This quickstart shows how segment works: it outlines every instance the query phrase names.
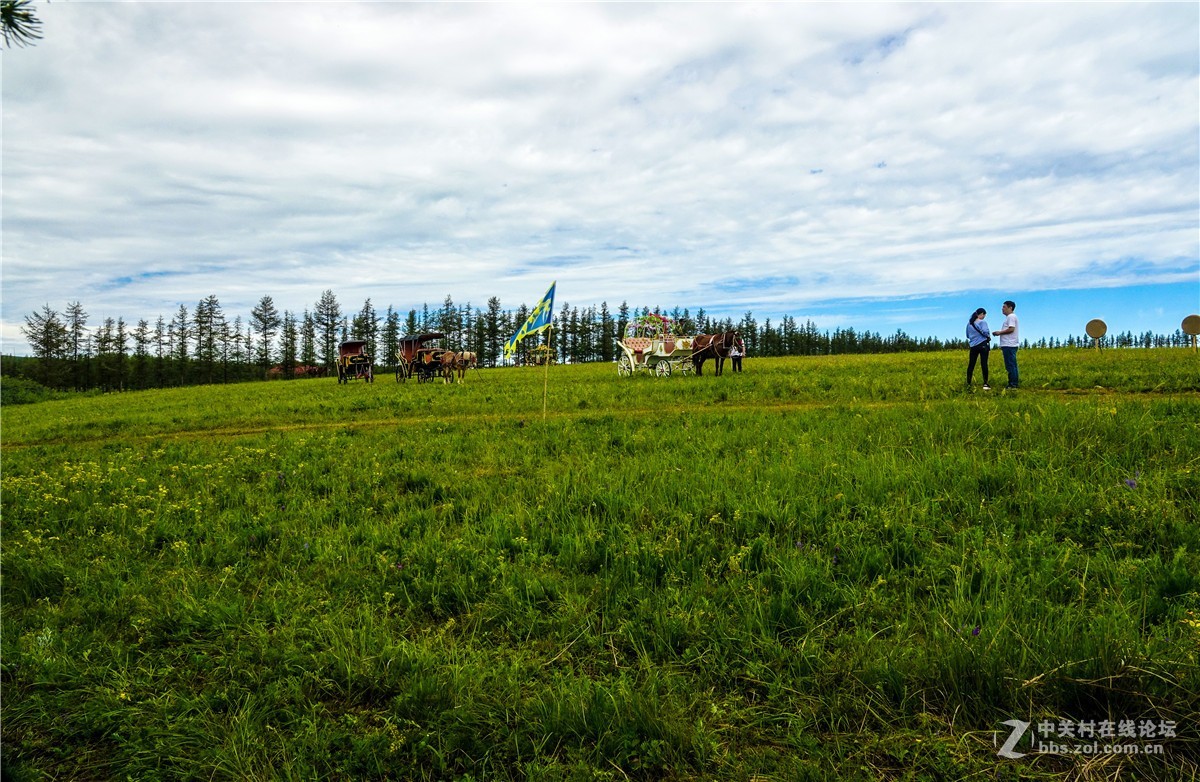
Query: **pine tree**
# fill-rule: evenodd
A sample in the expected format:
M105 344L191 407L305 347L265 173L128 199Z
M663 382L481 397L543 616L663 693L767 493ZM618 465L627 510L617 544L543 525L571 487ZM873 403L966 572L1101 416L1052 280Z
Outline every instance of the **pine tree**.
M188 370L189 354L189 341L192 333L191 324L186 306L181 304L175 318L172 323L174 338L174 357L176 361L177 380L180 385L185 385L190 374Z
M46 303L41 311L25 316L25 324L21 329L29 343L34 356L39 360L40 380L45 386L54 387L63 384L59 377L60 361L70 353L70 331L57 312Z
M571 311L571 316L568 324L569 344L568 350L572 363L579 363L585 360L586 351L582 333L583 329L582 326L583 320L580 315L578 307L574 307Z
M116 390L118 381L115 358L115 343L116 321L111 317L107 317L92 335L92 351L96 359L97 371L97 379L102 389L106 390Z
M378 358L377 347L379 331L379 320L369 297L359 312L353 319L351 329L351 338L365 341L367 354L371 356L374 361Z
M383 355L377 359L377 363L386 366L394 365L396 355L399 349L400 329L399 313L389 304L384 320L382 335L382 347Z
M461 350L461 338L460 331L461 325L458 319L458 313L455 308L451 297L447 295L441 309L438 314L438 323L437 330L445 334L445 342L448 347L457 350Z
M254 333L253 327L247 324L242 334L241 341L245 358L245 367L258 367L255 350ZM245 376L257 376L261 377L258 372L254 372Z
M518 343L513 354L510 358L515 361L518 365L525 365L529 363L530 352L533 347L528 343L533 340L525 339ZM521 304L513 316L510 326L506 331L513 333L528 319L529 313L529 309L525 304Z
M239 313L234 319L229 328L228 340L230 348L230 361L233 365L236 377L242 378L242 366L245 361L245 353L242 332L242 318Z
M315 322L312 316L306 308L302 317L300 345L300 363L307 367L313 367L317 365L316 352L316 337Z
M214 365L221 360L225 353L225 347L228 341L228 325L223 309L215 295L209 295L208 300L209 331L207 349ZM215 372L210 379L211 383L215 378Z
M114 338L116 381L118 390L125 390L128 369L128 333L123 317L117 318Z
M337 346L338 331L342 318L340 306L332 290L327 289L322 294L315 307L314 314L315 325L319 338L319 359L322 364L329 369L333 368L338 357Z
M559 362L566 363L570 358L568 338L570 321L570 305L564 302L560 311L560 316L557 323L553 323L553 317L551 328L547 330L545 336L546 340L553 340L557 345L557 356ZM555 345L551 344L552 350Z
M616 326L608 309L606 302L601 302L599 318L598 354L599 360L606 362L613 361L615 353L615 341L617 337Z
M298 334L297 321L290 311L285 311L282 318L280 338L280 351L281 365L284 377L289 378L294 378L298 357Z
M739 324L736 328L741 336L746 345L748 351L752 351L756 354L760 352L759 335L757 323L751 311L747 311ZM731 323L729 328L734 328Z
M193 316L196 365L200 380L205 383L213 383L215 376L216 364L220 354L219 346L225 326L223 313L216 295L209 295L198 303Z
M489 344L487 324L487 318L484 312L476 308L472 321L473 325L473 330L470 350L475 353L477 357L480 361L484 361L484 356Z
M88 315L78 301L68 303L65 312L65 323L68 334L68 357L72 365L71 377L73 386L81 390L86 387L86 367L84 361L84 352L87 339L86 326Z
M781 354L777 343L778 339L777 333L771 324L769 316L764 322L761 338L758 341L758 351L760 355L767 356L777 356Z
M264 373L270 368L273 362L272 342L281 325L281 318L271 296L263 296L252 310L250 323L259 336L258 343L258 364Z
M456 307L456 320L458 331L458 350L464 351L468 351L472 350L471 343L473 337L472 332L473 326L472 311L470 303Z
M133 332L134 348L130 385L137 389L143 389L149 386L149 367L150 347L152 343L152 337L148 320L139 319Z
M488 308L485 318L486 322L486 336L481 357L486 366L495 366L498 362L506 337L502 329L502 312L500 299L494 296L489 299L487 304Z
M156 321L154 335L154 362L153 385L162 388L165 384L165 375L166 359L170 351L166 322L163 316L159 315Z
M228 383L232 379L240 379L240 368L237 358L237 354L240 350L241 337L240 330L240 316L236 316L233 324L223 317L220 336L222 371L222 383Z
M794 318L790 315L785 315L782 320L781 325L781 336L782 348L784 355L795 355L797 352L797 331Z

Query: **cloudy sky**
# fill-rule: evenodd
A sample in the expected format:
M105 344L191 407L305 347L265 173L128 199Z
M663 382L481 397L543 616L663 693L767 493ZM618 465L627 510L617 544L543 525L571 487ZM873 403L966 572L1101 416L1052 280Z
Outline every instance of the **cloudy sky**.
M1081 334L1088 318L1104 317L1114 331L1173 331L1200 303L1200 5L1179 4L712 4L92 3L38 3L45 39L35 47L3 51L3 348L25 353L19 326L29 311L79 300L96 323L108 316L151 320L216 294L228 315L247 314L262 295L298 313L331 288L347 311L440 305L446 296L481 308L495 295L506 309L533 302L557 279L559 303L704 308L714 314L809 317L821 326L960 337L970 310L1016 298L1027 338Z

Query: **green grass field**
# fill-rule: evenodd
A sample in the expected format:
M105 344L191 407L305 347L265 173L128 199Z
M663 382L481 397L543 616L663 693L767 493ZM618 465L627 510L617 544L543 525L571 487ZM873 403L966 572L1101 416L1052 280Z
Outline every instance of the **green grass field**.
M1022 351L1022 391L964 392L965 353L748 360L745 375L620 379L612 366L552 367L545 420L542 369L482 370L455 386L321 380L153 391L46 402L3 409L2 669L4 774L13 780L624 779L1196 779L1200 769L1200 359L1186 350L1090 351ZM1023 741L1018 760L997 756L1013 721L1153 727L1154 736L1096 739L1125 746L1123 754L1050 755Z

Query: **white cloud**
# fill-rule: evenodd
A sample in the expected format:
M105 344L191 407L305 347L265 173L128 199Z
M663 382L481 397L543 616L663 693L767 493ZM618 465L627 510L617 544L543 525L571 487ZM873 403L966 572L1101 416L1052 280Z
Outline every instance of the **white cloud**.
M564 300L781 312L830 299L934 295L979 287L979 269L997 269L1011 290L1185 280L1199 257L1198 10L1191 4L969 4L844 6L835 4L69 4L42 5L46 37L36 48L4 52L4 335L6 350L21 341L14 324L44 302L82 301L94 316L156 317L215 293L230 310L245 312L264 293L286 308L300 311L331 287L351 310L364 298L405 309L445 298L482 305L494 294L507 306L530 301L555 277Z

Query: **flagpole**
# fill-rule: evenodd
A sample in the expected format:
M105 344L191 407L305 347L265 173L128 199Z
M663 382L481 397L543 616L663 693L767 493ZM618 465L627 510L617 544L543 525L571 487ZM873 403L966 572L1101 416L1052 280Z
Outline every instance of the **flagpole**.
M545 365L543 404L543 422L545 422L547 414L548 378L549 367L553 357L552 339L553 335L553 315L551 315L547 344L551 348L546 358Z

